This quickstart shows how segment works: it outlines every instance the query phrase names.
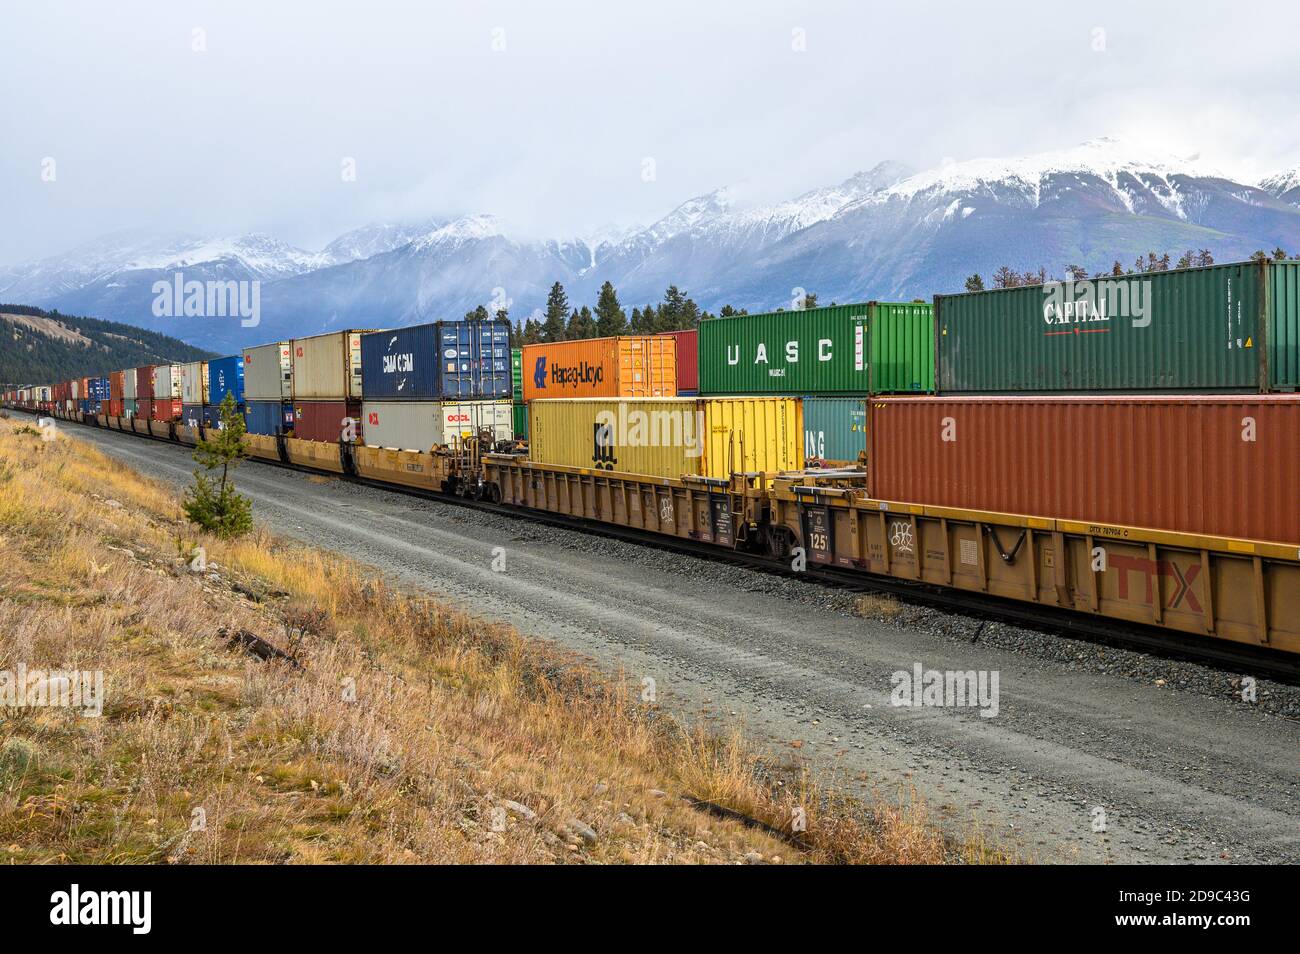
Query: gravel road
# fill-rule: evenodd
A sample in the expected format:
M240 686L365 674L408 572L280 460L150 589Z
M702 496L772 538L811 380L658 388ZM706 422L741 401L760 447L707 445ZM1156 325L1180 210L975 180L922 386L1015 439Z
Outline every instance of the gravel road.
M971 621L957 615L909 606L891 617L854 614L854 595L814 584L357 485L248 462L238 473L239 488L253 500L256 517L280 534L348 553L391 576L589 657L609 670L655 680L660 704L685 716L733 726L850 790L896 798L912 787L927 800L933 817L954 832L982 831L1037 860L1127 863L1297 863L1300 851L1300 691L1261 681L1258 703L1242 702L1233 674L998 626L970 643ZM997 715L984 718L977 707L891 706L891 675L919 664L928 669L998 673ZM66 424L63 430L163 480L186 483L193 467L187 448ZM504 548L505 572L491 568L496 547Z

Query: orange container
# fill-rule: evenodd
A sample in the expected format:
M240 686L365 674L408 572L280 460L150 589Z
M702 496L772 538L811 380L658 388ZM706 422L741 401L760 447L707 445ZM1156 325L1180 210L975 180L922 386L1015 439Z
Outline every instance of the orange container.
M670 336L622 336L523 346L522 352L522 373L523 397L525 401L541 398L620 398L675 397L677 393L676 340Z
M110 400L120 402L124 397L124 371L114 371L109 374L110 384Z
M1295 465L1300 459L1300 395L1186 395L1170 396L1070 396L881 398L868 401L870 491L879 500L1005 512L1091 523L1300 544L1300 507L1296 506Z

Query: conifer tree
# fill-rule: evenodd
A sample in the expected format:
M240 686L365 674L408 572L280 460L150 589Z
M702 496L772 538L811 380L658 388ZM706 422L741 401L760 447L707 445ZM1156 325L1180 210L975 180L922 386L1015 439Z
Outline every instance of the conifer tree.
M615 289L611 282L607 281L601 287L595 312L596 316L596 334L600 337L609 337L625 334L628 326L626 315L619 302Z
M565 340L567 319L569 314L569 308L567 296L561 283L557 281L553 285L548 295L545 319L541 329L541 335L544 342L555 342Z
M246 454L244 440L245 422L236 405L233 393L228 393L220 406L221 424L215 435L202 440L197 445L192 457L202 466L194 472L195 483L185 494L183 509L189 519L205 531L226 539L238 537L252 529L251 501L237 493L231 473ZM219 469L219 476L215 479L210 475Z

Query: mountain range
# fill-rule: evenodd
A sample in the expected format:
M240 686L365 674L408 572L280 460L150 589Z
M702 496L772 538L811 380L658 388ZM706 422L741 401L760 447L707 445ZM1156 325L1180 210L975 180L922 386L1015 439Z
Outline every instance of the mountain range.
M1219 262L1244 259L1257 249L1300 251L1300 166L1248 184L1209 168L1198 159L1154 154L1113 139L1096 139L1070 149L1016 158L969 160L920 171L887 161L838 183L775 204L745 206L731 186L688 200L651 225L589 238L536 239L513 235L504 220L486 212L448 220L369 225L341 236L318 252L304 251L264 234L209 238L135 230L121 232L30 264L0 268L0 299L126 322L219 351L340 328L397 326L462 315L479 304L505 303L516 321L543 307L551 283L562 281L573 304L594 303L601 282L613 281L626 308L660 300L667 285L676 284L710 312L727 303L754 311L788 306L801 288L818 294L819 301L924 298L961 289L965 277L978 271L987 278L999 265L1060 275L1073 263L1095 272L1146 253L1209 248ZM171 281L178 270L186 280L256 280L261 283L259 324L246 328L235 318L155 316L151 309L154 281Z

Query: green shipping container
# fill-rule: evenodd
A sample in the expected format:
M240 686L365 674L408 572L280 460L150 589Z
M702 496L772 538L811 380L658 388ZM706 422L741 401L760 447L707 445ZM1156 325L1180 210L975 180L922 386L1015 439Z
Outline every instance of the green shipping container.
M528 434L528 412L527 405L520 400L516 400L513 405L513 432L516 439L523 440L527 440Z
M519 402L523 400L522 365L522 349L515 348L511 350L511 362L512 396L514 401Z
M870 303L710 319L700 323L698 340L700 395L788 394L797 395L931 392L934 388L933 308L927 303Z
M809 396L803 398L803 412L805 443L804 454L807 460L820 460L829 465L856 465L860 454L866 450L866 403L863 397L831 397Z
M939 389L941 393L1254 391L1294 390L1300 381L1300 261L1242 263L935 297Z

